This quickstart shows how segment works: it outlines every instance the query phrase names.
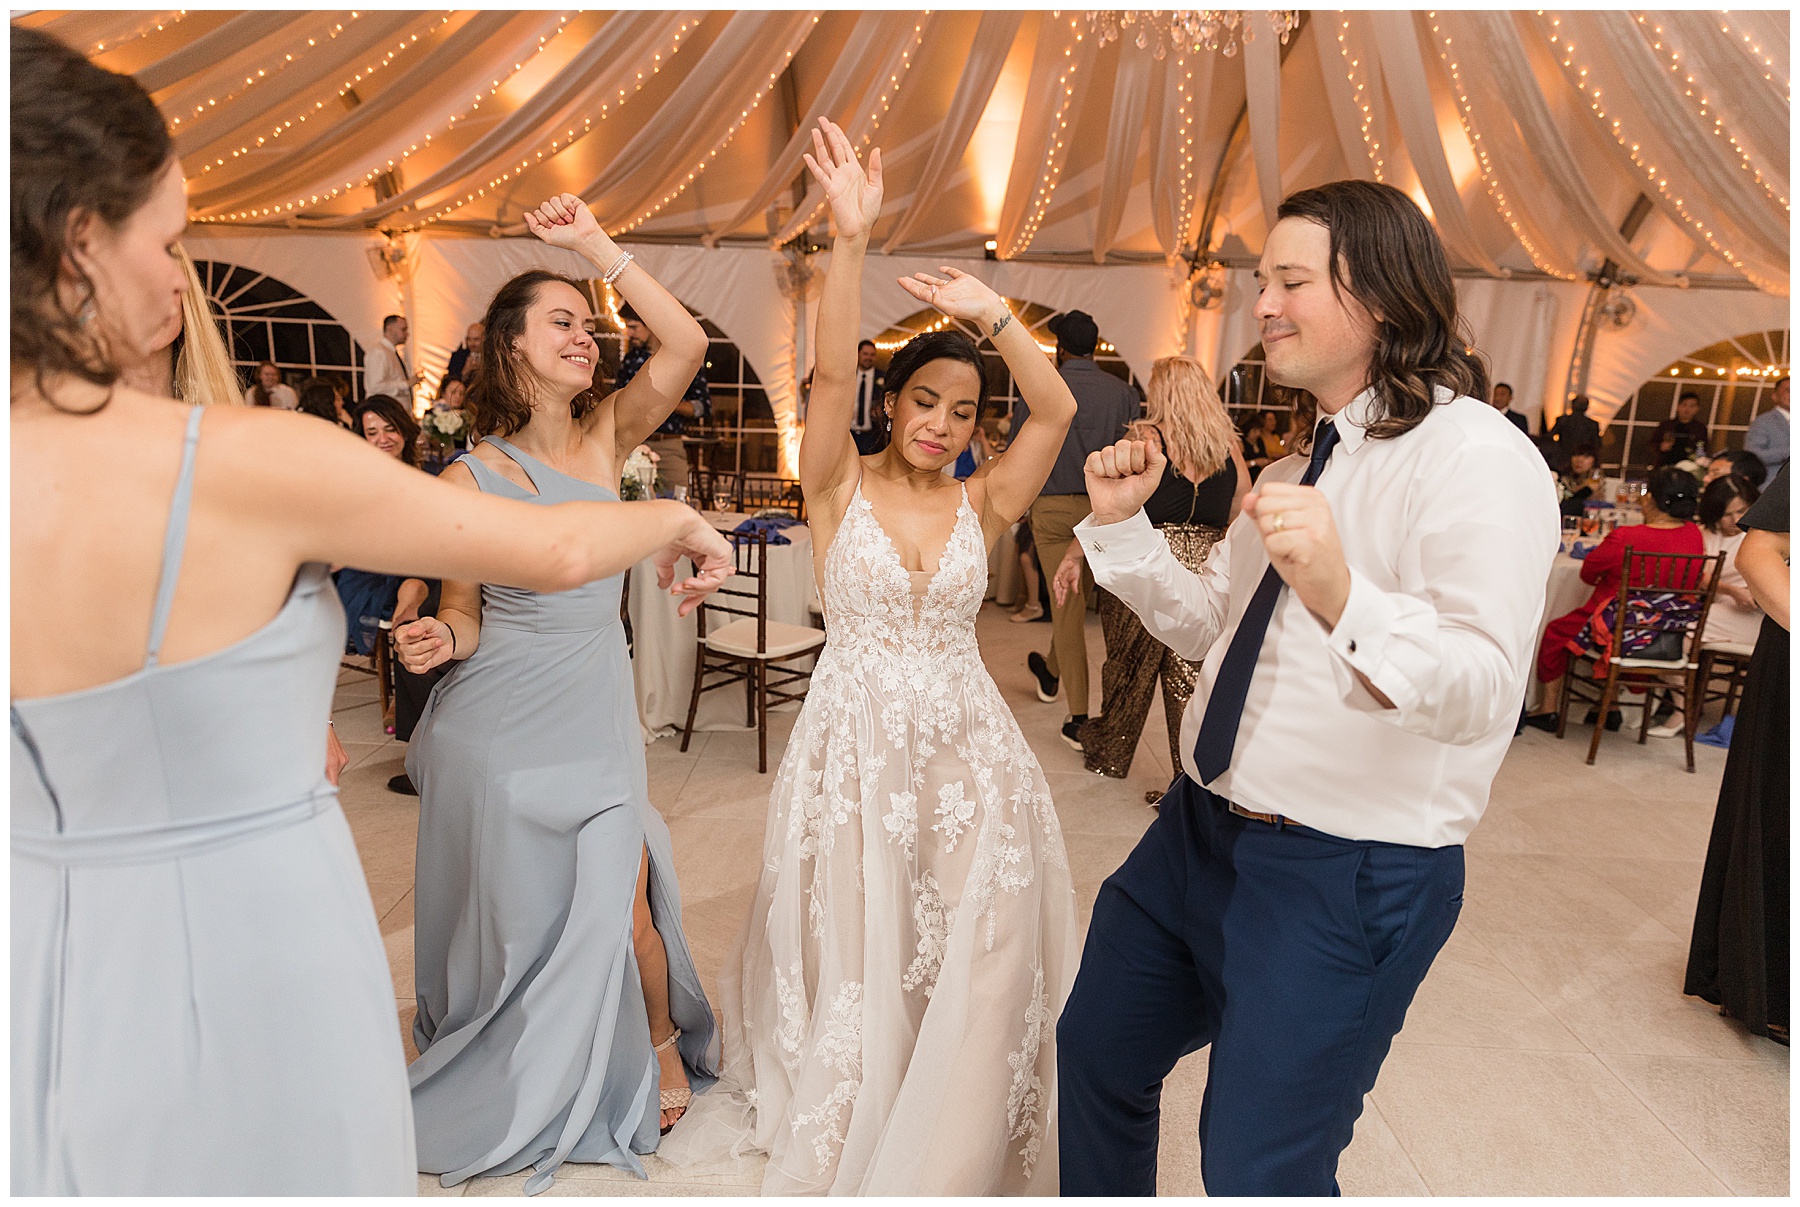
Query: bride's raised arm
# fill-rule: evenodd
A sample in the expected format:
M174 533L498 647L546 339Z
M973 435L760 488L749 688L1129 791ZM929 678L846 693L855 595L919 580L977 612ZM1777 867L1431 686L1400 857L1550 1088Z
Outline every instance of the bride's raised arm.
M1030 417L1003 453L985 462L970 480L983 486L982 510L1007 525L1019 519L1036 499L1053 467L1077 410L1077 403L1049 358L1013 316L1005 301L980 279L944 265L942 278L921 272L898 281L910 294L951 316L973 322L1003 356L1021 395L1030 406Z
M854 415L856 347L859 338L861 277L869 236L880 211L882 183L879 148L872 151L866 176L844 131L823 117L813 133L815 154L803 158L828 195L836 233L817 318L814 378L798 463L802 488L808 499L822 499L855 477L858 454L850 430Z

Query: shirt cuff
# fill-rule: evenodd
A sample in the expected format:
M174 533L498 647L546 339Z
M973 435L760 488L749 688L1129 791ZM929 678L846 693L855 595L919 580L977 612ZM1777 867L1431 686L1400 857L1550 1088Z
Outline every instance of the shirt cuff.
M1096 524L1091 513L1075 526L1074 533L1081 543L1090 566L1123 564L1144 559L1167 546L1164 538L1149 521L1145 512L1141 508L1129 518L1112 524Z
M1335 679L1343 698L1354 703L1359 696L1363 705L1373 710L1387 711L1363 687L1352 672L1358 672L1398 706L1399 698L1391 687L1382 683L1379 674L1385 663L1384 649L1401 615L1389 597L1355 569L1350 568L1351 587L1339 620L1327 638Z

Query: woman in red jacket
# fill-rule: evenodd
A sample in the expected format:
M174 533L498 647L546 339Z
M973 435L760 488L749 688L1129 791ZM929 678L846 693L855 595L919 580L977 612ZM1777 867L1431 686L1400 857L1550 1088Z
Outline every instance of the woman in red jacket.
M1566 672L1571 656L1582 651L1581 635L1596 612L1612 604L1619 592L1626 552L1704 555L1704 534L1693 520L1698 507L1699 485L1692 475L1673 467L1661 467L1650 473L1648 492L1641 505L1646 522L1613 530L1588 556L1579 572L1583 581L1595 586L1588 600L1574 610L1546 624L1538 655L1537 678L1546 685L1543 699L1548 702L1557 698L1559 681ZM1525 724L1554 733L1557 713L1550 711L1526 716ZM1605 718L1608 729L1618 729L1623 718L1616 709Z

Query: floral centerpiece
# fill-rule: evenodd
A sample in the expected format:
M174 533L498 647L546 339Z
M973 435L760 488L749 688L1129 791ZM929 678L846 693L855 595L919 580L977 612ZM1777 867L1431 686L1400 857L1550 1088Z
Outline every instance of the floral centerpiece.
M455 446L469 429L468 415L460 409L434 407L421 418L421 430L432 443L447 449Z
M638 445L628 457L621 471L620 498L626 500L640 500L653 498L659 456L645 445Z

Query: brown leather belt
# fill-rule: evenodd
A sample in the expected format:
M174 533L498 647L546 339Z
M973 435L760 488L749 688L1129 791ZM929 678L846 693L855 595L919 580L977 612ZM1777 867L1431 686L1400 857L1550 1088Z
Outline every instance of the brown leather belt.
M1267 814L1249 810L1227 799L1226 806L1229 811L1237 815L1253 820L1278 827L1299 824L1278 814Z

